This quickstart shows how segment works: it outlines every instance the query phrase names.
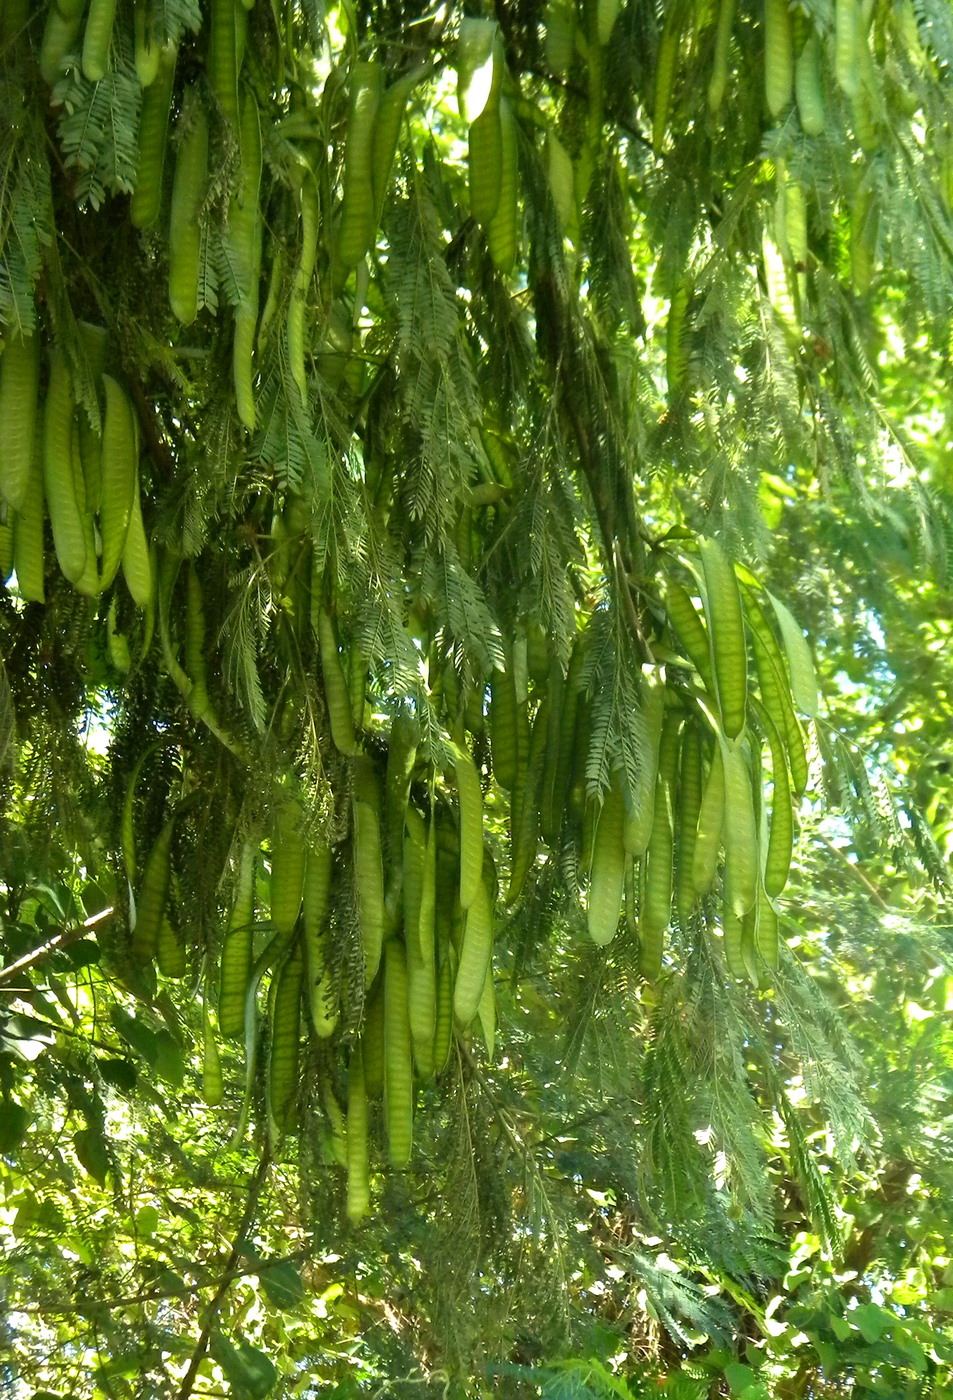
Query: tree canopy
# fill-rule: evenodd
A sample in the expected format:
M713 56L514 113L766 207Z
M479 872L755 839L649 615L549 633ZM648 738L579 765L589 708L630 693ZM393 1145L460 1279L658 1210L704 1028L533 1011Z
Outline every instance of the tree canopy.
M649 1383L669 1395L951 1394L949 908L949 318L953 297L953 12L946 0L566 0L471 7L249 0L0 0L0 1176L12 1377L26 1395L289 1395L314 1385L594 1397Z

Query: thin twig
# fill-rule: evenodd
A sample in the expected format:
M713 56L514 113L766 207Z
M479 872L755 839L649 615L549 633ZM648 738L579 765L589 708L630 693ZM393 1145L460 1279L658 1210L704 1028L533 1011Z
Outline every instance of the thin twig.
M817 838L826 849L837 857L842 864L863 887L880 909L886 912L891 912L890 907L870 880L859 867L848 859L846 855L820 832L815 832Z
M114 914L114 908L110 907L91 916L81 924L65 929L15 962L0 969L0 983L10 980L16 975L41 961L55 951L60 950L81 939L87 931Z
M177 1395L177 1400L190 1400L200 1364L207 1352L213 1326L225 1297L235 1277L234 1270L255 1218L258 1202L271 1162L270 1152L267 1147L263 1153L249 1189L245 1210L226 1263L226 1267L213 1296L209 1301L204 1312L200 1334Z

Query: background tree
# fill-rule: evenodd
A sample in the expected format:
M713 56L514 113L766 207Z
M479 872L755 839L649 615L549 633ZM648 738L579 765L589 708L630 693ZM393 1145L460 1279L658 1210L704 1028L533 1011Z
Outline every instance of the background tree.
M61 1318L66 1277L90 1307L65 1316L63 1385L104 1391L187 1395L211 1382L262 1395L314 1355L265 1305L295 1304L302 1280L331 1290L328 1365L468 1373L477 1357L508 1358L510 1384L573 1335L617 1337L634 1290L669 1330L673 1360L703 1334L724 1343L755 1322L770 1337L764 1280L785 1278L780 1237L799 1259L844 1247L850 1182L891 1205L945 1181L930 1099L950 1052L939 1027L946 877L945 502L943 360L951 288L949 8L945 3L519 5L466 15L444 8L72 3L3 0L0 432L0 750L3 766L3 1139L20 1302ZM851 1023L873 980L899 1042L896 1063ZM894 945L860 908L848 922L843 881L898 912ZM51 1333L28 1324L17 1363L48 1386ZM347 1350L368 1316L390 1318L392 1338ZM944 1382L900 1354L849 1363L912 1368L913 1385ZM924 1010L923 1059L904 1061L913 1004ZM827 710L819 717L813 664L795 615L817 641ZM815 1331L846 1323L835 1275ZM717 1351L698 1385L742 1384ZM889 1122L899 1082L916 1087L918 1111ZM787 898L795 812L807 833ZM927 959L897 983L896 946ZM870 1347L901 1325L867 1316ZM868 1253L860 1286L884 1290ZM699 1288L707 1276L724 1290L721 1310Z

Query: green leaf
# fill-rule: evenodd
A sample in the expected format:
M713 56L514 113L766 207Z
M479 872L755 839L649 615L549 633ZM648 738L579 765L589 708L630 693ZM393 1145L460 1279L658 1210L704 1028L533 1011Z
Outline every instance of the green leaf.
M214 1333L210 1346L211 1355L220 1364L236 1400L263 1400L277 1380L279 1372L268 1356L242 1338L234 1345L222 1332Z
M114 1027L120 1035L145 1061L155 1068L159 1055L159 1051L156 1033L137 1018L130 1015L118 1005L111 1008L110 1019Z
M73 1137L73 1144L77 1157L84 1168L101 1186L105 1186L110 1167L108 1151L103 1133L95 1128L87 1127L76 1132Z
M897 1336L894 1343L909 1359L909 1364L917 1374L922 1375L926 1373L928 1365L927 1352L915 1339Z
M0 1156L11 1156L26 1136L30 1120L29 1112L24 1106L12 1100L2 1100L0 1104Z
M153 1206L145 1205L138 1210L135 1217L135 1226L138 1233L143 1236L152 1236L157 1229L160 1219L159 1211Z
M824 1372L828 1377L838 1374L841 1369L842 1359L839 1350L828 1342L818 1339L813 1339L813 1344L821 1363Z
M740 1396L756 1381L756 1375L750 1366L737 1362L729 1362L725 1367L725 1376L733 1394Z
M122 1058L104 1058L97 1061L99 1070L104 1081L111 1087L123 1093L130 1093L135 1090L138 1078L134 1064L129 1060Z
M155 1068L157 1075L175 1088L182 1087L185 1075L185 1064L180 1046L170 1032L163 1028L155 1036L156 1052Z
M300 1274L293 1264L288 1261L282 1261L271 1267L263 1267L258 1277L266 1296L273 1305L284 1310L296 1307L304 1298L304 1286Z
M83 939L71 945L66 950L66 955L74 969L79 970L85 967L98 964L102 956L102 950L94 939Z
M855 1322L865 1341L871 1344L876 1343L880 1339L884 1332L895 1320L892 1315L876 1304L872 1303L864 1303L850 1313L851 1320Z

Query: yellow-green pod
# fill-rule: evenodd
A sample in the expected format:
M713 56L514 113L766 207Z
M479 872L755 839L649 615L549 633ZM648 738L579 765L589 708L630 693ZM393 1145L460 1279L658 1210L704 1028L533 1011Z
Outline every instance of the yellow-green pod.
M613 776L599 813L593 844L587 914L589 936L597 946L606 946L615 935L622 912L626 858L623 835L625 818L625 805L621 775L618 770Z
M376 975L381 959L385 922L385 913L380 826L380 795L374 766L369 759L358 759L355 768L355 779L352 797L355 878L365 966L365 985L369 986Z
M153 83L159 71L161 47L155 40L150 30L147 0L134 0L133 18L134 22L134 59L137 77L142 88L146 89Z
M52 88L63 74L65 57L73 51L82 26L85 5L71 6L69 15L54 2L47 7L45 25L39 53L39 70L44 81Z
M708 102L710 111L715 115L721 107L727 84L731 37L733 26L736 0L720 0L713 61L708 90Z
M499 90L495 89L477 119L469 125L468 150L469 196L471 216L488 229L497 212L501 197L503 162L503 132L501 119Z
M671 711L665 716L659 752L659 765L652 832L643 865L643 889L639 919L640 971L647 980L655 981L661 973L664 945L664 935L671 919L674 846L674 824L673 815L677 777L681 716Z
M200 581L194 560L190 560L187 567L187 592L185 638L185 653L186 669L189 680L188 701L189 709L197 719L202 719L209 711L210 701L207 689L204 643L205 636L204 609Z
M423 870L426 845L426 823L412 803L406 808L402 858L402 902L405 942L416 944L419 953L419 945L417 941L423 880Z
M400 898L403 875L403 855L405 823L416 756L418 734L416 720L408 712L401 710L394 716L389 733L385 787L385 813L383 837L387 871L387 902L389 917L396 920L396 907Z
M760 850L748 749L747 743L721 743L725 777L725 823L724 827L726 903L740 919L754 906L761 877Z
M241 42L239 32L238 0L211 0L211 11L206 71L210 87L220 106L224 115L234 128L238 129L238 77L241 64Z
M383 94L376 114L373 137L373 186L376 220L380 219L395 158L408 97L416 80L415 75L409 74L390 85Z
M16 511L24 509L34 458L40 364L40 337L37 332L23 337L9 330L0 361L0 498Z
M501 273L511 273L515 263L519 237L518 162L518 130L516 118L508 100L504 97L500 100L499 115L501 143L500 150L500 176L499 193L496 208L487 225L487 241L492 260Z
M621 0L597 0L596 9L596 36L599 46L604 47L609 43L621 6Z
M383 978L379 978L369 992L365 1001L361 1038L365 1083L369 1099L376 1099L383 1093L384 1085L384 999Z
M73 452L74 405L70 373L62 350L58 346L53 350L44 416L43 447L44 492L50 517L57 560L64 575L74 584L83 577L86 568L87 539L82 504L77 494L78 484Z
M77 591L91 597L101 592L97 564L96 543L93 516L87 507L86 488L81 449L79 414L74 412L71 437L71 455L76 497L79 507L85 545L85 564L82 574L73 582Z
M258 847L257 839L249 838L243 842L240 856L234 901L221 957L220 987L218 1005L218 1017L221 1033L228 1037L241 1035L245 1028L245 1001L251 971L255 907L255 875Z
M572 63L575 49L575 32L576 22L575 5L566 0L548 0L545 11L545 51L547 66L550 72L558 77L567 75Z
M374 137L376 117L381 98L381 68L376 62L359 62L354 65L351 75L351 100L344 160L343 199L336 248L336 258L343 272L353 268L364 257L374 238L376 223L376 211L373 181L374 169Z
M405 1167L411 1159L413 1124L413 1059L408 1004L408 980L405 953L402 943L391 938L386 945L384 980L384 1112L390 1164L395 1167Z
M426 966L433 971L436 961L436 919L437 841L436 824L432 819L427 830L422 863L419 914L415 932L421 958Z
M275 930L282 935L290 934L296 925L302 906L307 849L302 833L303 812L299 801L283 793L277 802L273 813L271 843L270 917Z
M520 734L520 757L518 777L511 794L511 824L512 846L511 870L507 901L511 905L518 901L537 856L541 788L549 729L549 697L545 695L537 711L530 738Z
M203 1052L202 1095L205 1103L212 1107L218 1106L222 1101L224 1094L224 1081L219 1051L207 1006L203 1014L204 1025Z
M320 227L320 208L317 190L313 180L306 177L300 189L301 213L301 250L294 277L287 315L287 343L289 370L301 396L302 404L307 403L307 380L305 362L306 315L309 291L316 261Z
M151 961L156 953L163 918L166 908L171 877L171 852L175 820L174 813L163 826L147 858L136 903L136 920L132 936L131 952L134 960L141 964Z
M692 284L686 275L679 279L671 298L666 326L666 371L669 406L676 404L686 387L688 363L688 345L686 331L686 316L692 293Z
M145 88L140 119L138 164L136 182L130 204L130 219L136 228L143 229L152 225L157 219L161 206L163 176L167 145L167 136L178 49L177 43L169 43L160 48L156 74L153 81Z
M490 697L488 723L493 774L499 786L509 792L516 782L518 755L518 725L516 693L511 670L494 671L490 679Z
M159 971L162 975L171 978L180 978L185 976L187 969L187 961L185 943L166 911L161 919L156 948L156 958Z
M104 589L110 586L121 565L134 499L137 493L138 458L135 421L132 406L122 386L110 375L103 375L106 400L101 453L102 487L99 518L102 543L101 582Z
M771 901L763 891L757 906L757 915L754 931L754 943L758 955L769 970L776 971L778 966L779 944L779 920L777 912Z
M676 812L677 836L678 836L676 906L681 926L686 929L696 898L694 879L694 858L702 796L702 757L700 736L696 725L691 724L686 731L682 743L678 802Z
M636 789L632 792L626 791L626 811L623 838L626 854L639 859L648 847L653 827L659 763L659 751L664 715L665 686L656 672L650 671L643 674L643 686L641 698L642 728L638 750L639 766Z
M327 1120L327 1126L321 1125L320 1129L327 1163L347 1168L347 1148L345 1119L329 1078L324 1078L322 1085L322 1100Z
M477 1013L486 977L491 974L493 935L492 909L485 883L481 880L478 894L465 914L463 935L454 985L453 1007L456 1019L464 1026L468 1025Z
M549 129L546 138L547 179L561 229L565 232L574 234L578 228L574 169L571 156L554 131Z
M454 745L454 768L458 791L460 830L460 901L462 909L467 910L478 896L482 881L483 845L483 804L479 773L469 753L459 745Z
M332 870L332 851L326 843L320 842L309 847L306 861L302 910L305 939L309 1001L313 1025L319 1038L326 1038L332 1034L337 1024L339 1012L335 977L328 960L326 923L329 905Z
M437 977L437 1006L433 1053L434 1072L439 1075L446 1066L452 1041L453 1027L453 986L455 975L453 963L453 950L448 941L440 961Z
M794 75L793 52L793 25L788 0L764 0L765 93L768 111L775 120L782 116L792 100Z
M90 0L86 24L82 54L82 69L85 77L92 82L98 82L105 76L116 10L117 0Z
M834 8L835 30L834 57L835 74L839 87L849 99L854 100L860 92L862 67L861 45L863 38L861 29L862 21L862 9L860 0L835 0Z
M318 632L322 673L332 739L341 754L352 756L359 753L353 725L349 692L341 663L333 621L321 608L318 612Z
M722 907L723 950L729 974L736 979L744 979L748 974L748 968L744 953L745 932L743 916L738 914L727 898Z
M774 611L782 634L782 640L790 674L792 695L799 710L811 719L817 716L819 705L818 687L813 660L808 643L799 625L789 610L779 599L768 593Z
M480 1026L487 1052L488 1059L492 1062L494 1056L496 1025L495 985L491 969L485 980L478 1011Z
M368 1144L369 1110L361 1047L359 1043L352 1052L348 1068L347 1095L347 1215L351 1224L357 1225L367 1213L370 1201L369 1153Z
M303 959L300 947L296 942L278 974L272 1000L271 1029L268 1070L268 1114L270 1138L274 1144L291 1127L299 1080L300 1006L303 977Z
M699 545L706 583L706 607L716 683L723 730L728 739L736 739L745 726L747 696L747 657L740 591L732 562L717 542L711 539L699 539Z
M414 1061L419 1078L425 1082L432 1077L434 1069L433 1059L437 1004L436 971L434 964L427 965L422 958L416 936L405 931L408 984L408 1008Z
M827 116L820 62L820 39L813 32L804 44L795 66L795 91L800 123L805 133L811 136L822 136L826 128Z
M115 592L111 598L107 616L107 648L111 664L123 675L128 675L132 668L132 656L127 635L119 630L117 622L117 597Z
M180 123L181 130L173 182L169 231L169 293L172 312L183 325L190 325L198 313L202 234L200 219L207 182L209 131L207 114L198 96L186 108Z
M772 759L772 803L770 828L767 850L765 856L764 887L768 896L775 897L781 894L787 882L793 851L793 821L792 798L787 768L781 739L775 726L769 722L768 735Z
M570 800L570 789L576 740L576 730L581 700L581 677L585 658L584 637L581 633L575 640L562 693L558 731L558 749L551 790L547 795L552 805L556 840L560 836L567 817ZM547 747L550 741L547 737Z
M655 65L655 86L652 128L652 146L656 153L660 153L663 147L669 116L676 75L676 66L683 22L683 6L677 2L669 6L660 41L658 54Z
M356 729L363 728L365 723L368 668L359 644L355 641L351 647L349 661L349 683L348 687L351 705L352 723Z
M670 580L666 586L666 608L670 624L680 645L700 676L707 690L715 697L715 685L712 667L709 636L704 622L687 590L675 580Z
M14 542L14 565L19 593L25 601L41 603L45 601L44 493L43 471L41 461L41 426L39 422L34 434L33 460L22 510L17 514Z
M801 726L795 713L787 669L776 637L762 609L752 594L748 593L746 599L746 612L750 628L762 705L768 717L785 741L790 776L795 792L800 796L806 790L809 774L807 756Z
M263 228L263 220L259 204L259 194L262 165L262 149L259 113L254 94L249 90L244 95L241 117L241 172L236 196L230 201L227 242L237 279L240 299L234 313L233 348L233 381L239 418L249 432L254 431L257 419L254 392L255 358L255 338L258 316Z
M701 895L708 894L714 881L725 819L725 789L724 766L720 744L716 742L714 748L699 810L696 836L692 856L692 882L695 893Z
M138 475L122 555L122 572L130 594L137 606L146 608L152 600L153 585L152 564L141 509Z

